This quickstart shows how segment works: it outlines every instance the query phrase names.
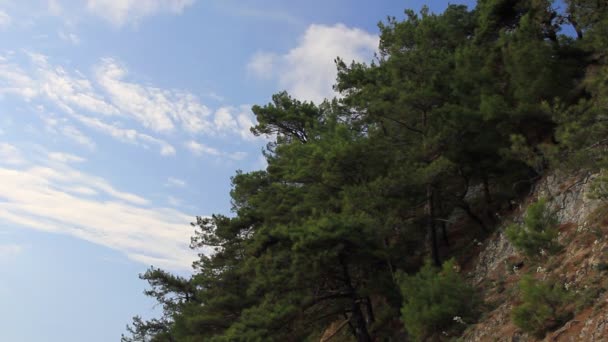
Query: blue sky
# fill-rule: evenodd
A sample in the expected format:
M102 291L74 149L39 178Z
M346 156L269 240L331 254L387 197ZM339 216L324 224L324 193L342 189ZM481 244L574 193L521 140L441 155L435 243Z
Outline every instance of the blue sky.
M196 215L230 214L230 178L238 168L247 171L265 167L260 153L266 141L248 133L255 120L249 107L267 103L273 93L284 89L301 99L316 101L335 96L330 88L335 78L334 57L369 62L378 44L377 22L389 15L401 17L405 8L420 8L422 1L355 0L296 1L176 0L0 0L0 241L0 341L116 341L135 314L151 317L159 312L142 293L146 284L136 276L153 265L186 275L196 255L187 248L191 231L189 224ZM432 10L444 9L448 1L429 1Z

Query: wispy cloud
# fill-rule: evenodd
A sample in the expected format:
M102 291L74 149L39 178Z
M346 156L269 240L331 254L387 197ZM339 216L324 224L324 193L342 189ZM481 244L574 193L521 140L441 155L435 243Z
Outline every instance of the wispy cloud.
M74 33L68 32L66 32L62 30L61 29L58 33L59 38L74 45L79 45L80 43L80 39L78 35Z
M277 63L279 62L280 58L277 54L269 52L257 51L251 58L247 65L247 70L251 73L260 78L265 79L269 79L273 77L273 73Z
M186 248L192 231L187 228L192 217L174 209L162 207L151 206L148 200L140 196L117 189L101 178L78 171L67 164L57 163L47 164L28 160L26 165L18 168L7 165L0 165L0 213L0 220L34 229L70 235L121 251L134 260L147 263L153 261L156 266L178 269L188 269L195 256Z
M63 12L63 7L58 0L48 0L47 3L47 7L49 14L56 16L58 16L62 14Z
M145 18L161 15L179 15L193 5L197 0L34 0L17 1L11 0L0 0L0 5L4 5L4 9L14 10L14 18L19 17L19 20L11 20L7 13L8 23L20 27L32 27L37 25L44 17L51 16L61 20L67 27L74 28L85 21L89 21L95 18L100 18L104 23L117 29L121 29L126 26L136 28L143 22Z
M6 28L10 26L12 22L12 18L5 12L1 10L0 11L0 29L2 29Z
M177 207L181 206L182 202L181 200L173 196L168 196L168 203L173 207Z
M320 25L310 25L296 47L283 54L279 54L272 52L257 52L251 59L247 66L248 71L263 79L275 78L281 88L286 89L295 96L301 99L319 102L326 98L331 98L337 95L332 88L335 82L337 73L334 61L336 57L341 57L347 62L354 61L370 61L378 47L379 41L378 36L357 28L350 28L342 24L337 24L332 26Z
M205 156L203 155L218 157L227 158L233 160L242 160L247 157L247 153L243 152L233 152L231 153L219 151L218 149L211 147L193 140L190 140L183 145L192 152L194 155L199 156Z
M253 113L251 113L250 106L244 105L239 107L229 106L220 107L216 110L213 121L214 125L219 132L226 132L237 133L242 139L247 140L255 139L255 137L251 132L251 127L255 126L255 123L253 119Z
M184 187L187 185L186 181L184 181L184 180L172 177L169 177L167 180L166 186L183 188Z
M62 134L73 141L90 149L95 148L95 143L87 136L75 127L70 125L66 125L61 127L61 134Z
M46 130L51 133L60 135L74 142L91 150L95 149L96 145L91 138L69 123L71 122L66 118L58 118L46 112L44 106L38 106L37 111L43 121Z
M87 9L93 14L103 18L112 24L118 27L122 26L128 22L136 23L144 17L151 16L163 12L167 12L177 14L181 13L185 8L193 4L195 0L87 0Z
M204 155L219 156L221 155L220 151L214 148L210 147L198 142L192 140L185 143L185 147L189 149L192 153L199 156Z
M93 76L89 77L77 70L70 71L59 65L52 64L47 56L29 52L27 56L30 63L15 63L12 56L0 56L0 94L11 95L19 97L29 104L34 103L48 131L62 135L91 149L95 147L95 143L77 127L83 126L110 136L117 140L146 148L156 146L162 156L171 156L176 154L176 150L166 138L178 132L190 136L215 136L234 135L247 140L255 139L249 130L254 124L253 115L247 106L225 106L213 111L201 102L198 97L188 91L164 88L138 83L129 79L128 69L115 59L104 58L94 68ZM51 107L57 107L64 115L54 115L44 106L50 102Z
M233 6L227 5L226 10L229 14L248 18L261 20L266 21L272 21L281 22L290 25L298 25L302 23L300 19L294 15L286 11L273 9L269 8L256 8L243 6L247 3L243 2L239 2L238 5Z
M56 162L65 163L80 163L85 161L87 159L72 154L61 152L50 152L52 153L48 153L48 156L49 160L58 161Z
M151 145L157 145L160 149L160 154L163 156L171 156L176 154L176 150L172 145L165 141L137 131L133 129L127 129L119 127L115 125L109 124L97 118L76 114L71 114L75 119L88 127L109 135L120 141L142 146L147 149Z
M167 90L156 87L146 86L131 82L124 81L129 71L113 59L104 59L97 69L96 76L99 83L110 97L113 103L118 109L120 113L131 116L146 127L156 131L173 131L176 125L180 125L185 130L193 133L208 132L212 129L206 119L211 112L205 105L201 104L193 94L187 92L174 90Z
M0 164L18 165L24 163L24 160L21 155L18 149L13 145L6 143L0 143Z
M0 61L0 93L19 95L27 100L31 100L35 98L44 98L52 102L64 111L72 113L77 109L85 110L106 115L117 115L117 108L105 101L103 97L96 92L91 82L78 72L70 73L61 66L51 65L48 60L47 56L35 53L27 53L32 67L27 71L21 66L11 62L6 57Z
M222 102L225 101L225 98L222 96L214 92L207 92L207 93L203 95L203 96L211 99L218 102Z

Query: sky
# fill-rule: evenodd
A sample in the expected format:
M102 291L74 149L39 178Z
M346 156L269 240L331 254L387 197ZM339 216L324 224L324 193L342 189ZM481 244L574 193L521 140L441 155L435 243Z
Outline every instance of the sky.
M142 293L147 284L137 276L152 265L186 276L197 253L188 248L194 217L217 213L230 215L230 178L237 170L250 171L266 167L261 153L267 139L253 136L248 129L256 123L250 106L269 102L273 94L285 89L300 100L319 102L338 95L331 90L336 76L334 59L339 56L346 61L371 62L379 41L377 23L390 15L401 19L405 8L419 9L425 1L360 0L287 1L267 0L0 0L0 341L118 341L133 316L154 317L160 309ZM433 12L443 10L449 1L426 1ZM472 5L474 1L450 1Z

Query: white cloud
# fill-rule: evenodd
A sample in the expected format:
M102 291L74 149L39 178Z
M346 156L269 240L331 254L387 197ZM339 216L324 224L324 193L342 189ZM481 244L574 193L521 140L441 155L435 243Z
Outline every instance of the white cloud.
M50 14L56 16L60 16L63 12L63 8L61 4L56 0L48 0L47 5L48 10Z
M0 61L0 94L12 94L20 96L25 100L29 101L39 95L38 84L17 65L8 63L7 58L2 58Z
M48 154L48 158L51 160L63 163L80 163L85 161L87 159L72 154L60 152L52 152Z
M237 120L239 128L238 131L243 139L252 139L254 136L250 129L256 125L253 118L253 114L249 110L245 111L241 111L237 116Z
M174 209L151 206L148 200L137 195L117 189L103 179L76 170L65 164L30 164L25 168L15 169L9 166L0 166L0 216L0 220L34 229L70 235L121 251L134 260L148 263L152 261L156 266L177 269L188 269L194 256L187 247L191 233L188 225L192 217ZM17 251L13 246L4 251ZM4 253L0 246L0 255Z
M38 91L44 96L52 101L67 112L74 112L73 106L84 110L107 115L117 114L116 108L110 104L101 96L96 92L91 82L78 72L74 75L67 72L63 67L50 65L46 56L38 54L30 53L30 56L36 67L37 71L37 83L40 87Z
M87 7L90 12L103 18L114 25L119 27L123 25L127 22L138 22L141 18L163 12L167 12L179 14L188 6L193 4L195 0L87 0Z
M114 188L107 182L101 178L91 176L70 168L65 164L60 166L60 168L53 168L45 166L29 168L29 173L45 178L50 183L54 182L69 185L70 189L73 189L76 185L84 187L107 194L115 199L125 203L137 205L145 205L149 204L149 201L137 195L126 192L119 191Z
M209 92L205 94L204 95L204 96L209 98L215 101L219 102L223 102L225 99L224 97L214 92Z
M105 134L107 134L120 141L129 143L148 148L152 145L157 145L160 149L160 154L164 156L171 156L176 154L175 148L167 142L161 139L156 138L146 134L141 133L133 129L127 129L103 122L103 121L97 118L76 114L72 114L71 116L86 126L99 131Z
M0 11L0 29L5 28L6 28L11 25L12 21L12 18L5 12L1 10Z
M184 188L187 184L184 180L172 177L169 177L167 180L166 186L177 187Z
M80 39L79 36L74 33L68 33L62 30L61 29L58 33L58 35L61 39L74 45L78 45L80 43Z
M267 79L271 78L273 75L273 69L275 68L275 64L281 60L279 56L273 53L263 52L256 52L247 65L247 70L251 73L260 78Z
M182 201L181 200L177 198L172 196L168 196L168 200L167 198L169 205L171 205L173 207L179 207L182 203Z
M160 152L162 156L172 156L176 154L176 151L174 147L168 144L163 144L161 147L161 148Z
M242 160L247 157L247 152L237 152L229 153L220 151L216 148L210 147L201 143L192 140L185 143L184 146L192 153L197 156L210 155L208 156L222 157L234 160Z
M0 164L19 165L24 163L24 160L22 156L20 151L14 146L10 144L6 143L0 143Z
M61 133L65 136L73 141L90 149L94 149L96 145L91 139L75 127L70 125L61 127Z
M45 125L46 130L52 133L61 135L76 143L85 147L91 150L95 149L96 145L91 139L74 126L70 125L68 120L65 118L57 118L50 114L46 113L43 106L38 106L37 110L41 117Z
M46 56L34 53L27 53L34 69L29 72L24 71L22 67L9 62L6 57L0 61L0 93L16 94L29 101L37 97L41 97L49 100L65 111L70 113L74 112L76 108L106 115L117 114L116 108L104 100L102 96L96 93L92 83L77 72L70 74L63 67L50 65Z
M192 140L185 143L185 147L188 149L194 154L199 156L204 155L220 156L221 152L220 151L216 149L197 142L193 140Z
M220 129L237 129L237 124L233 117L231 113L231 107L221 107L216 111L214 121L215 125Z
M255 136L251 133L250 128L256 125L254 116L250 109L250 106L244 105L239 107L227 106L221 107L217 109L214 115L214 123L217 130L221 132L227 132L238 133L242 139L247 140L255 139Z
M73 186L71 187L66 187L65 190L66 192L75 194L80 195L90 196L97 195L99 192L95 190L85 186Z
M310 25L299 42L298 46L281 55L276 55L266 52L259 52L254 55L248 65L248 70L261 78L267 78L269 74L277 79L281 87L287 89L291 94L300 99L318 102L337 95L332 88L335 82L337 73L334 61L336 57L340 57L347 62L356 61L370 61L378 47L379 37L360 29L347 27L341 23L332 26L320 25Z
M276 21L286 23L284 24L296 25L301 23L301 20L294 16L288 12L273 9L269 8L262 8L264 9L246 7L242 6L247 2L241 2L237 5L228 7L229 14L260 20L265 22L270 21Z
M45 124L48 131L65 136L74 141L91 149L95 148L95 143L77 127L82 126L101 132L118 140L147 148L157 146L162 156L176 155L176 149L161 136L177 132L184 133L192 137L196 135L235 135L247 140L254 139L249 129L256 123L248 106L224 106L214 112L200 102L195 95L187 91L160 88L127 80L128 70L117 61L109 58L104 59L94 68L93 77L89 78L77 70L69 71L64 67L52 64L46 56L34 53L27 53L30 63L14 64L12 55L0 56L0 95L7 94L17 96L30 103L36 101L34 105ZM53 114L44 106L47 102L55 106L65 115L61 116ZM141 124L144 130L129 127L135 123ZM241 154L233 155L233 159L240 158Z
M114 59L104 59L98 67L96 72L97 80L111 98L113 103L122 114L130 115L146 127L156 131L173 131L177 123L185 130L192 133L197 133L205 131L209 132L211 128L206 118L210 114L210 110L204 105L191 93L174 90L167 90L149 86L145 86L135 83L128 82L124 80L128 73L127 69L121 66Z

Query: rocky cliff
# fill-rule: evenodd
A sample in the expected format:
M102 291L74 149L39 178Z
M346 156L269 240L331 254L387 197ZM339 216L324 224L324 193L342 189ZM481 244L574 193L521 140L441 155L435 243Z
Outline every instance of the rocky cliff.
M463 341L534 341L541 340L524 333L513 324L511 317L512 309L519 302L518 283L523 274L533 274L536 279L557 279L565 289L576 294L569 308L571 320L553 328L542 340L547 341L608 341L608 233L608 203L592 199L588 196L594 175L586 174L573 175L551 174L538 182L528 198L508 217L503 219L503 225L483 242L477 255L463 267L466 277L480 290L487 306L485 313L476 324L469 326L462 337ZM517 252L505 236L504 230L508 222L521 222L527 205L541 197L549 200L549 208L555 212L559 220L558 242L564 248L553 256L542 253L533 261Z

